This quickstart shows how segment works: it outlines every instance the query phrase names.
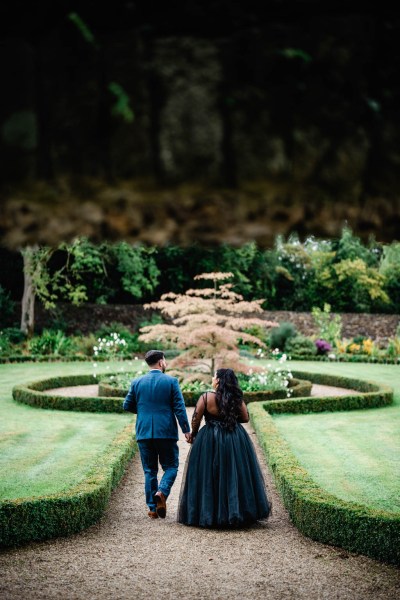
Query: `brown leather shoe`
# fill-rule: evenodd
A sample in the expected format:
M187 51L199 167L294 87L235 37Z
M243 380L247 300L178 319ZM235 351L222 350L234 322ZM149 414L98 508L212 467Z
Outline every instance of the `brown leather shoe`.
M149 511L148 514L149 517L153 519L157 519L158 517L158 516L157 512L151 511Z
M158 491L155 495L154 497L157 503L156 510L157 515L161 518L165 518L167 509L166 502L166 498L162 492Z

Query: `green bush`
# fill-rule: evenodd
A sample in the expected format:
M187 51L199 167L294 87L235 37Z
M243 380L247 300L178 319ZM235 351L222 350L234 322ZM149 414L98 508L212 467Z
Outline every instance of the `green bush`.
M317 354L317 349L315 343L309 338L303 335L297 335L288 339L285 345L285 351L289 354L291 358L295 358L299 356L313 356Z
M15 302L11 298L10 293L6 291L4 287L0 285L0 327L6 327L11 323L15 308Z
M0 546L4 547L17 545L31 541L37 541L55 537L65 536L76 533L98 521L108 504L112 490L116 487L136 449L136 444L132 435L132 426L130 423L119 433L110 445L98 459L95 465L82 481L72 489L56 494L32 498L22 498L0 502Z
M13 327L9 327L7 328L3 328L2 333L7 337L11 344L18 344L25 341L27 337L25 333L20 330L19 328Z
M335 341L341 337L342 325L342 320L340 315L331 315L331 307L329 303L325 303L322 311L319 307L313 307L311 312L318 330L319 337L334 345Z
M28 350L34 355L48 355L53 354L62 356L73 353L76 349L73 339L65 335L64 331L58 330L57 331L45 329L40 336L33 337L28 343Z
M295 327L292 323L288 322L281 322L278 327L272 329L270 333L268 344L272 349L278 348L283 351L287 342L289 338L296 336L297 331Z
M249 410L251 420L274 476L275 481L293 523L304 535L323 543L340 546L350 551L364 554L373 558L396 564L400 563L400 516L386 511L374 509L356 503L344 501L329 493L317 485L293 454L289 446L275 425L273 419L264 409L262 403L252 404Z
M6 356L10 354L12 347L9 339L7 335L5 335L3 331L0 331L0 356Z

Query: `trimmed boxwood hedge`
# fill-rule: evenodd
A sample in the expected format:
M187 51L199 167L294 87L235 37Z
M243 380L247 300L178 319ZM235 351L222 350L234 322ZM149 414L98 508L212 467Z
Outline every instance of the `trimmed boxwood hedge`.
M291 354L289 359L299 361L306 361L341 362L370 363L385 364L400 364L400 357L395 358L385 357L374 357L358 355L341 354L337 354L335 359L331 359L326 355L307 355L299 356ZM0 364L11 363L34 362L54 362L93 361L95 357L79 354L72 355L12 355L0 357ZM166 356L171 358L179 355L179 352L172 350L164 350ZM96 356L96 362L106 361L110 358L106 356ZM254 355L249 352L242 351L241 354L246 357L254 359ZM119 356L113 360L129 360L130 356ZM141 353L137 353L136 356L142 356Z
M124 413L122 406L122 400L128 391L119 389L105 382L99 382L99 396L91 397L69 396L60 396L54 393L50 395L44 392L49 389L64 387L95 384L98 380L91 374L54 377L14 386L12 394L15 401L41 408L49 409L83 411L94 412L111 412ZM283 390L272 392L247 392L244 397L246 402L261 401L272 398L285 398L287 393ZM312 385L310 381L301 381L293 378L293 396L302 396L310 393ZM199 393L189 392L184 392L185 406L195 406L199 397Z
M383 364L400 364L400 357L395 358L385 357L375 357L358 355L342 354L336 354L336 359L331 359L326 355L304 355L302 356L298 355L290 354L290 360L303 361L319 361L335 363L336 362L366 363Z
M246 403L263 401L268 400L283 399L287 398L287 394L286 390L278 390L274 391L244 392L244 399ZM100 381L99 386L99 393L103 396L113 396L121 398L124 398L128 392L128 389L119 388L105 381ZM310 394L312 386L311 382L294 378L291 381L290 387L293 391L291 397L305 396ZM195 406L202 392L189 392L183 391L183 394L186 406Z
M132 433L132 424L130 423L115 437L113 441L99 457L94 465L83 481L66 491L54 494L29 498L21 498L0 502L0 546L15 546L30 541L42 540L54 537L66 536L80 531L98 521L107 506L111 493L120 480L128 463L137 448Z
M364 554L373 558L396 564L400 564L400 515L367 507L360 504L341 500L317 485L296 458L275 425L272 418L264 408L262 403L251 404L249 409L251 420L274 476L275 481L293 523L304 535L323 543L340 546L350 551Z
M388 386L376 383L343 376L297 371L292 371L293 376L299 378L305 378L313 383L317 383L323 385L347 388L356 390L358 393L354 394L350 393L344 396L330 396L322 397L314 396L301 398L297 397L279 401L264 402L263 406L269 413L301 413L346 410L362 409L385 406L393 403L393 390Z
M124 413L120 398L96 396L97 397L83 397L77 396L67 397L44 393L45 390L61 387L96 384L98 380L93 375L87 374L81 375L74 375L55 377L14 386L12 394L15 401L37 407L46 409L69 410L95 412L103 412Z

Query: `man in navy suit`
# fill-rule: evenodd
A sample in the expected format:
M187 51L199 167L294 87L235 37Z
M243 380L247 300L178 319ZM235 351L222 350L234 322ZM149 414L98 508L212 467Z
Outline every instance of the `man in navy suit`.
M177 379L164 373L167 365L163 351L151 350L144 357L150 369L148 373L133 380L123 404L124 410L137 414L136 425L136 439L138 443L143 468L145 475L145 490L146 500L149 510L148 514L150 518L166 517L166 501L178 472L179 459L177 419L187 441L191 441L190 427L182 393ZM158 460L164 471L160 484L158 483Z

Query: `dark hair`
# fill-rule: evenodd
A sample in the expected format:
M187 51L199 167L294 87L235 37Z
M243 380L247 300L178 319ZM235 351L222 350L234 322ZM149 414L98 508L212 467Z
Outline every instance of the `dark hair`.
M146 353L145 358L146 363L150 366L151 366L157 363L161 360L165 358L163 352L158 350L151 350Z
M216 376L219 381L216 391L216 403L220 413L223 418L223 422L228 430L233 430L237 422L237 419L240 413L240 408L243 398L243 392L239 386L238 380L233 370L228 368L227 369L221 368L216 371Z

